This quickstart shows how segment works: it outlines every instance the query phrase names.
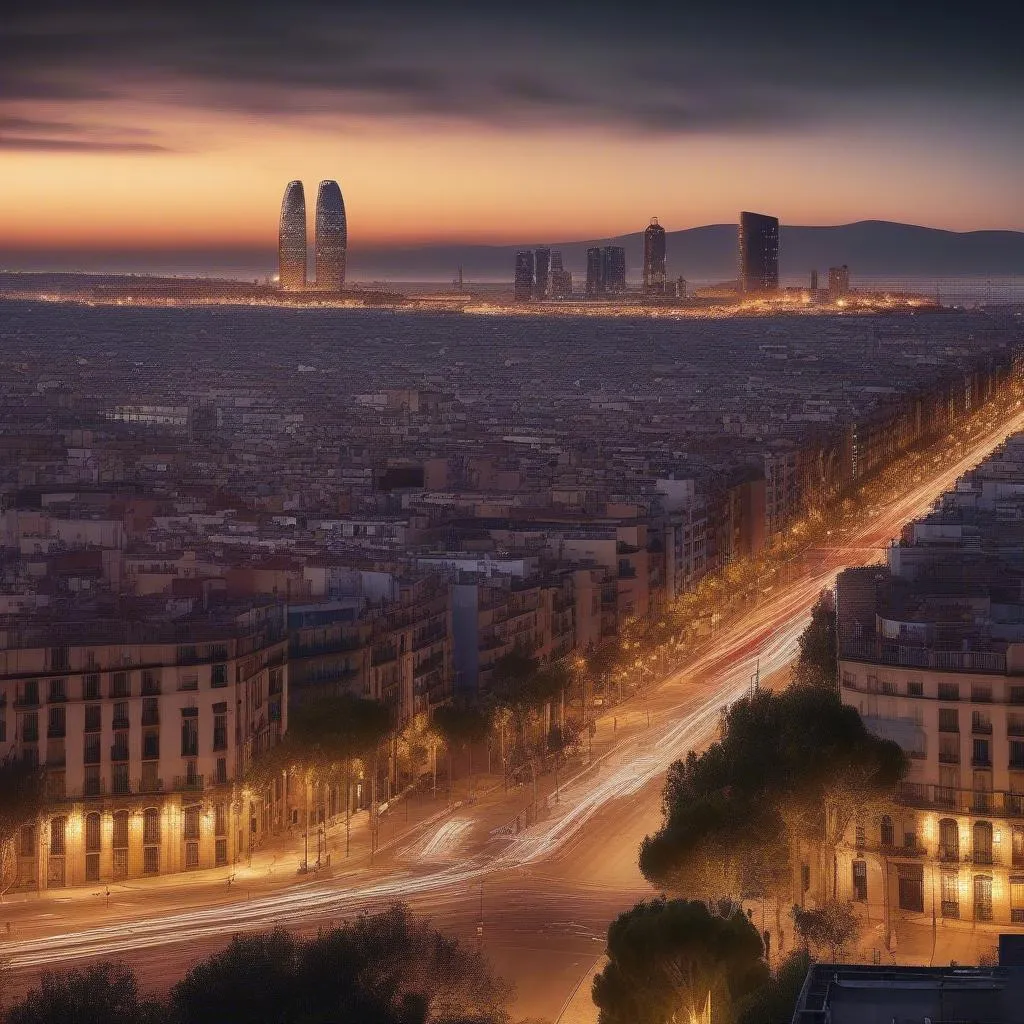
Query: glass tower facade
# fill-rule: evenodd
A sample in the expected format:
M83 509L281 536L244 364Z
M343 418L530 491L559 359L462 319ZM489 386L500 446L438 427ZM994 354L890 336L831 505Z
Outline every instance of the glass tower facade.
M738 238L738 290L744 294L770 293L779 290L779 221L776 217L743 211L740 215Z
M301 291L307 287L307 253L306 210L303 183L297 180L289 183L285 191L281 209L279 232L279 285L282 290Z
M535 264L533 250L519 251L516 255L514 286L514 297L516 301L529 301L534 294L535 282L534 270Z
M316 290L338 292L344 288L346 269L347 243L347 223L343 197L338 183L332 179L320 182L317 198L316 215L315 260Z
M644 233L643 292L648 295L657 295L666 294L666 232L654 217Z
M602 252L602 275L606 292L612 294L621 294L626 292L626 260L624 247L618 246L605 246Z

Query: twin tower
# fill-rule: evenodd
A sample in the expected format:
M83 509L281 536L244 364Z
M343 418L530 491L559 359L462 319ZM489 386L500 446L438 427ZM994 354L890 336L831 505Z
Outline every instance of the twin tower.
M307 270L308 261L306 207L303 183L297 180L288 183L282 203L279 232L279 279L281 290L302 291L311 287L318 291L339 292L344 288L346 270L347 226L343 197L338 182L331 180L322 181L318 189L315 224L315 277L313 282L309 282Z

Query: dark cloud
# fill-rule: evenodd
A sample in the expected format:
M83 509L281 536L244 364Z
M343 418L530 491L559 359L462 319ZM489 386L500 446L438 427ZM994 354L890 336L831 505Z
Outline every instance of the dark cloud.
M218 2L138 0L131 6L113 2L41 3L16 11L0 24L0 101L158 95L172 101L268 113L322 111L427 114L499 124L528 120L556 124L595 124L646 132L735 131L808 123L835 116L868 116L881 102L965 95L1004 105L1014 103L1024 83L1018 44L1022 27L1021 4L995 0L971 18L960 8L867 0L857 4L785 2L753 6L650 1L630 7L593 0L582 6L523 0L505 5L410 2Z
M168 147L153 143L110 141L82 139L67 139L11 136L0 134L0 151L49 152L108 152L131 153L154 153L170 151Z

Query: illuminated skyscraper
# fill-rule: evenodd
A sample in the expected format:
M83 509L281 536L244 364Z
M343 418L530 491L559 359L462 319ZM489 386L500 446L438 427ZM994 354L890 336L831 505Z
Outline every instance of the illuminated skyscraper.
M626 273L625 250L622 246L605 246L602 253L602 275L605 291L610 294L623 294L626 289Z
M332 179L320 182L317 196L315 250L316 288L322 291L341 291L344 286L346 270L347 238L347 223L343 197L338 183Z
M850 280L849 267L845 265L829 268L829 296L833 301L844 297L850 292Z
M738 245L738 286L742 294L777 292L779 284L779 222L777 218L766 215L742 211L739 222Z
M514 286L514 298L518 301L529 301L533 295L534 287L534 254L532 250L519 251L516 255Z
M543 300L550 297L549 278L552 252L546 248L537 248L535 254L534 299Z
M665 293L666 271L666 231L658 224L658 220L655 216L644 233L643 292L648 295L659 295Z
M585 294L589 297L604 294L603 264L601 248L591 247L586 250L586 275Z
M291 291L305 290L307 283L307 251L306 212L303 183L297 180L288 183L282 203L279 230L279 282L281 289Z

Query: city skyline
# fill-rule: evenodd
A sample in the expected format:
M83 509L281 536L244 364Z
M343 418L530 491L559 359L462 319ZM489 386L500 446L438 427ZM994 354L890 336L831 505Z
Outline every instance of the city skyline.
M282 40L274 9L256 3L244 25L204 17L198 5L184 3L170 16L139 10L126 15L103 3L65 12L21 12L7 20L0 40L5 56L0 107L0 164L8 187L0 200L0 248L7 264L57 250L81 252L83 267L102 249L221 249L255 247L273 231L272 209L282 180L324 180L339 168L359 204L361 245L372 247L433 241L519 243L535 239L616 237L655 208L672 228L733 221L737 208L768 208L789 224L834 224L877 218L953 229L1024 229L1024 204L1016 181L1024 135L1013 108L1021 73L1008 44L1020 17L1007 4L988 13L986 25L953 26L940 16L922 21L905 9L878 20L870 6L851 24L790 3L772 19L754 12L732 24L710 10L679 12L656 6L659 39L600 5L583 25L560 13L537 21L528 4L511 15L506 33L483 11L465 17L449 5L399 8L393 25L359 2L340 14L304 2L289 16L294 34ZM521 179L517 170L524 159L547 172Z

